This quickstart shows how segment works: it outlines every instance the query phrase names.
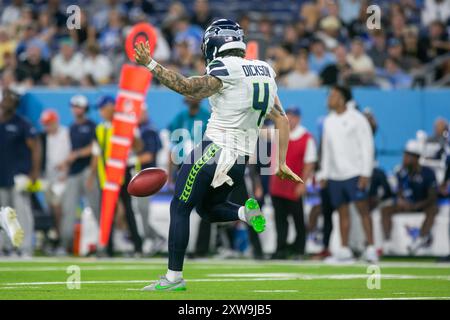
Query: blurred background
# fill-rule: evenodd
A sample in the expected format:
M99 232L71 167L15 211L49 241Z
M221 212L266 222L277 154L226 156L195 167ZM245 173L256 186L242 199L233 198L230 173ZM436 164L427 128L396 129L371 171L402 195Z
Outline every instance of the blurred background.
M96 139L96 126L108 120L108 106L113 106L122 64L129 62L124 49L124 41L133 24L149 21L157 30L158 40L154 55L156 61L187 76L204 75L205 65L200 48L204 29L217 17L237 20L245 32L245 40L257 43L259 59L267 61L276 71L280 97L286 107L298 110L298 122L312 134L320 150L322 121L327 114L329 87L337 84L351 87L353 95L352 104L364 114L372 126L375 142L377 166L387 182L374 185L372 213L376 246L382 255L383 241L380 207L392 200L398 188L397 170L402 167L404 148L408 141L414 140L420 148L420 162L435 170L438 210L428 242L414 252L407 248L421 236L420 231L424 215L417 213L394 216L393 241L388 251L397 256L410 254L445 256L449 254L449 176L448 172L450 99L450 0L296 0L261 1L249 0L220 0L44 1L13 0L0 2L0 100L9 99L25 122L20 125L24 138L8 150L8 124L3 120L0 141L4 142L0 164L3 168L0 189L22 193L15 197L19 217L27 216L30 239L22 250L13 250L3 238L2 254L15 256L88 254L96 252L96 220L98 213L97 180L88 170L93 157L98 156L90 147ZM289 249L277 250L277 229L267 180L262 187L254 182L256 173L249 172L248 193L266 201L264 208L271 220L268 232L258 240L240 225L219 227L202 224L194 214L190 249L192 256L248 257L263 258L325 258L339 245L339 233L325 228L318 185L312 178L303 197L302 229L289 217ZM139 154L147 165L167 168L171 176L176 176L176 166L169 160L174 141L170 141L170 132L182 127L193 133L195 120L203 121L203 130L209 115L208 101L191 101L166 89L153 80L146 102L146 110L139 128L146 149ZM141 203L124 198L118 208L114 246L107 254L162 254L165 250L172 177L161 193ZM352 214L351 245L356 253L365 247L358 214ZM81 10L80 29L67 29L67 7L76 4ZM41 147L39 169L33 168L33 150L30 143L34 138ZM368 20L375 13L367 8L374 5L380 14L379 28L368 28ZM34 182L39 177L43 184L33 189L17 177L23 175ZM305 239L298 249L298 232ZM130 215L137 221L130 227ZM2 200L1 206L10 205Z

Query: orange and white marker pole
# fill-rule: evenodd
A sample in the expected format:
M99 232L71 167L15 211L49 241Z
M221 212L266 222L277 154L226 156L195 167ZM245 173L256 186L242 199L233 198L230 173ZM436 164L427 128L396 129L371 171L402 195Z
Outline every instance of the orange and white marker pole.
M108 245L120 190L124 179L127 160L134 138L134 133L138 123L140 115L147 91L151 83L152 75L145 67L129 64L125 64L122 68L119 83L119 91L116 100L115 112L112 123L113 132L112 137L109 142L111 151L109 157L106 162L106 181L102 193L100 220L99 244L103 249ZM140 23L133 27L126 41L126 50L129 57L133 62L134 45L136 42L149 41L152 54L156 43L156 33L151 25L144 23Z

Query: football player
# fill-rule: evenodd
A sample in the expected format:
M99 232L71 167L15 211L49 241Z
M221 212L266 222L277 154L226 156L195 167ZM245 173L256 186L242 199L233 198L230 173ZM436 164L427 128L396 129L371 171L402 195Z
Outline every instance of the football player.
M199 99L208 97L212 108L212 113L203 139L185 159L178 173L175 188L175 192L170 207L169 258L167 274L154 283L143 289L151 291L179 291L187 289L182 274L184 258L189 239L189 216L194 207L202 218L211 222L244 221L259 233L265 230L265 219L256 200L248 199L243 207L226 200L235 185L242 183L246 162L255 150L259 130L266 117L273 121L279 134L277 176L299 182L303 181L286 164L286 154L289 137L289 128L287 119L278 96L274 70L264 61L245 59L246 47L243 30L238 23L227 19L221 19L212 23L205 32L201 48L207 66L205 75L186 78L181 74L167 69L151 58L149 43L138 43L135 48L135 58L137 63L147 67L162 84L183 95Z

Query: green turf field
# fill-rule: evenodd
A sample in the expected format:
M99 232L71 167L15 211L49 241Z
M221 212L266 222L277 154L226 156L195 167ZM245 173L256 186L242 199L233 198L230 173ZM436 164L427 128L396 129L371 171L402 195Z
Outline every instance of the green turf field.
M186 263L185 272L188 288L187 292L140 292L140 288L165 273L166 259L132 259L128 260L92 259L61 259L41 258L36 260L24 261L0 260L0 299L379 299L383 298L404 299L450 299L450 264L439 264L431 262L402 261L396 262L383 262L379 264L381 272L380 289L368 290L367 285L368 281L367 264L359 263L351 265L329 265L313 262L256 262L244 260L212 260L190 261ZM67 278L76 274L67 274L67 268L72 265L80 267L80 289L67 289ZM71 278L70 284L76 287L75 278ZM376 279L371 278L369 284L376 285Z

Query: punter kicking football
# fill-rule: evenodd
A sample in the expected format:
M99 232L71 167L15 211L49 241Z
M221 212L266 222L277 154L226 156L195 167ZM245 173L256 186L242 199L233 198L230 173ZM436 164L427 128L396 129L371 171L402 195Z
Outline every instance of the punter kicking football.
M256 148L259 131L266 117L272 120L279 133L277 174L280 178L303 182L286 164L286 157L289 135L288 122L277 94L276 75L272 68L264 61L244 59L246 47L242 28L235 22L225 19L214 21L207 29L203 37L202 50L207 67L205 75L187 78L178 73L165 68L152 59L148 43L138 43L135 48L135 58L137 63L146 66L163 85L183 95L199 99L208 97L212 108L212 113L202 142L185 158L177 176L174 195L170 205L169 254L167 274L142 290L149 291L176 291L187 290L182 274L184 258L189 239L190 212L195 208L200 217L211 222L225 222L241 220L252 226L257 233L265 231L265 218L255 199L248 199L243 207L228 201L228 197L233 188L242 183L246 163Z

